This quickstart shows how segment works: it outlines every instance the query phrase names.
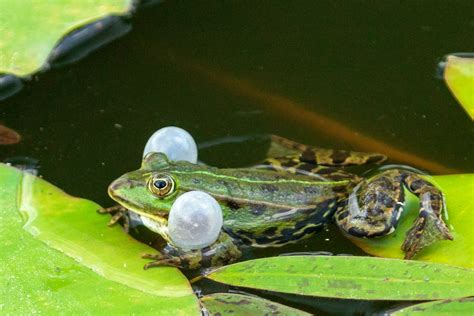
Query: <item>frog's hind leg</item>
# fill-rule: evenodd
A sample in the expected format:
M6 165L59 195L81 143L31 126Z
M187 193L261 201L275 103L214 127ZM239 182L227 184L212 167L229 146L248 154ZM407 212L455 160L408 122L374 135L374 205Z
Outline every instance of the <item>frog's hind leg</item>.
M357 180L357 176L342 169L341 168L333 167L320 166L305 162L300 161L299 156L285 156L287 157L268 158L258 165L253 168L268 169L287 172L293 174L300 174L319 178L323 181Z
M422 249L439 240L452 239L449 230L441 218L444 207L444 199L442 193L430 183L413 173L401 170L387 170L366 181L360 182L353 190L349 197L341 201L335 216L336 223L344 232L357 237L375 237L388 235L394 231L397 225L404 208L404 186L420 198L420 208L419 215L414 225L408 232L401 249L405 251L405 258L409 259Z
M429 182L423 179L417 174L409 173L403 181L409 191L416 195L420 201L420 206L419 215L411 229L407 233L406 238L401 248L406 253L405 258L409 259L422 249L439 240L453 240L453 237L448 228L442 219L442 212L446 209L445 200L442 192Z
M267 155L269 157L293 157L302 162L314 165L327 166L335 166L339 167L343 166L362 165L372 163L380 163L386 160L388 158L382 154L374 153L368 153L351 151L326 149L302 144L293 141L276 135L271 135L271 145Z
M272 142L270 148L267 154L268 158L254 167L288 172L294 174L301 174L320 178L323 180L337 181L342 180L350 180L358 182L360 179L356 176L342 169L341 167L374 163L380 163L386 160L386 156L375 153L366 153L349 151L325 149L306 145L295 142L279 136L271 135Z

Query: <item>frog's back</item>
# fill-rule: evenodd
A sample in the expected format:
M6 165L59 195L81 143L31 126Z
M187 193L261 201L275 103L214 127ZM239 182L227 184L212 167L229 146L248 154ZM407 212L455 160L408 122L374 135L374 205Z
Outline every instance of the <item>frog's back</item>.
M215 197L222 207L224 214L224 229L230 234L242 240L246 243L262 247L280 245L300 239L317 230L333 217L338 200L345 192L347 185L347 181L327 181L313 177L293 175L284 172L250 169L196 169L176 173L180 180L182 189L189 190L198 189L199 185L205 183L205 191Z

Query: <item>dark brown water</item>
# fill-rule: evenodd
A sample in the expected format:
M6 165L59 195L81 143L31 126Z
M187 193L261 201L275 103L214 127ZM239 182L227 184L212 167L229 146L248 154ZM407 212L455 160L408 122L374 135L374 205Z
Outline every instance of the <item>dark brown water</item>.
M141 12L132 20L133 28L129 34L77 63L36 76L21 92L0 104L0 122L22 134L22 142L17 145L0 147L0 159L23 156L39 159L41 176L72 194L94 200L105 206L112 204L106 193L106 186L121 173L138 168L146 139L161 126L175 125L187 129L202 147L200 159L218 166L242 166L258 161L264 155L258 141L238 142L242 138L271 133L322 147L380 151L392 154L392 162L410 164L433 173L474 172L474 125L451 95L443 82L436 77L436 65L446 53L474 50L472 36L474 29L473 5L460 1L437 3L422 1L401 5L394 1L371 3L314 1L286 2L262 1L186 2L158 4ZM281 297L270 293L267 297L318 313L368 313L383 307L379 304L303 298L292 296ZM298 246L292 246L281 251L325 251L357 254L361 252L331 228ZM198 284L207 292L220 290L215 284ZM252 256L276 254L272 249Z

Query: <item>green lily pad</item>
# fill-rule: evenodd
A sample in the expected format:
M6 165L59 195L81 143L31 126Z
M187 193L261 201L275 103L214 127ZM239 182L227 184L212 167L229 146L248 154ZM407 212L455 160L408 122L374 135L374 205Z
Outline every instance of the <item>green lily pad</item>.
M150 313L166 315L178 313L186 315L199 314L198 302L186 278L177 269L166 267L144 271L141 254L156 251L132 239L118 227L108 228L107 223L109 217L96 214L98 205L90 201L69 196L57 188L41 179L13 168L0 164L0 255L1 260L0 271L1 296L0 309L5 314L29 314L42 312L46 314L91 313Z
M276 314L284 316L287 315L301 316L310 315L309 313L280 304L264 299L252 296L238 294L224 293L216 293L214 294L207 295L201 298L201 302L208 311L210 315L233 315L237 316L258 315L267 315Z
M123 14L127 12L131 4L132 0L83 0L79 1L69 0L44 1L30 0L14 1L8 0L0 0L0 73L10 73L20 76L26 76L39 70L47 60L48 56L57 43L64 35L77 28L111 14Z
M466 57L451 55L446 57L446 62L444 74L444 78L450 90L460 104L468 114L473 121L474 119L474 56Z
M434 263L406 260L349 256L281 256L246 261L222 267L205 276L215 281L231 285L294 294L347 299L376 300L432 300L458 298L474 295L474 270Z
M398 316L407 315L415 315L419 314L424 315L472 315L474 311L474 298L470 297L469 298L465 298L450 300L446 300L430 302L413 305L392 312L386 313L389 315L394 315Z
M446 199L446 203L449 216L447 222L454 236L454 241L440 241L428 247L414 257L419 260L443 263L470 268L474 268L474 232L473 228L474 218L474 201L473 197L474 187L474 174L464 174L460 175L434 176L429 178L444 192ZM395 232L388 236L382 238L370 239L365 239L349 237L353 242L367 253L376 256L392 258L403 258L404 254L400 248L407 232L412 225L418 214L418 200L412 195L407 193L406 209Z

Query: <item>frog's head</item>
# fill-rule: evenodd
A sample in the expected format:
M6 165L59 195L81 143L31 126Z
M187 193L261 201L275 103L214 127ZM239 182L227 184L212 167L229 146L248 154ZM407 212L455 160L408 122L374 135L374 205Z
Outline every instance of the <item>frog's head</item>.
M144 157L141 168L123 175L111 183L108 189L109 196L123 206L132 211L144 215L156 215L169 212L171 206L175 200L182 192L179 192L176 177L171 175L171 171L181 168L185 168L192 163L182 162L170 162L165 154L152 152Z

